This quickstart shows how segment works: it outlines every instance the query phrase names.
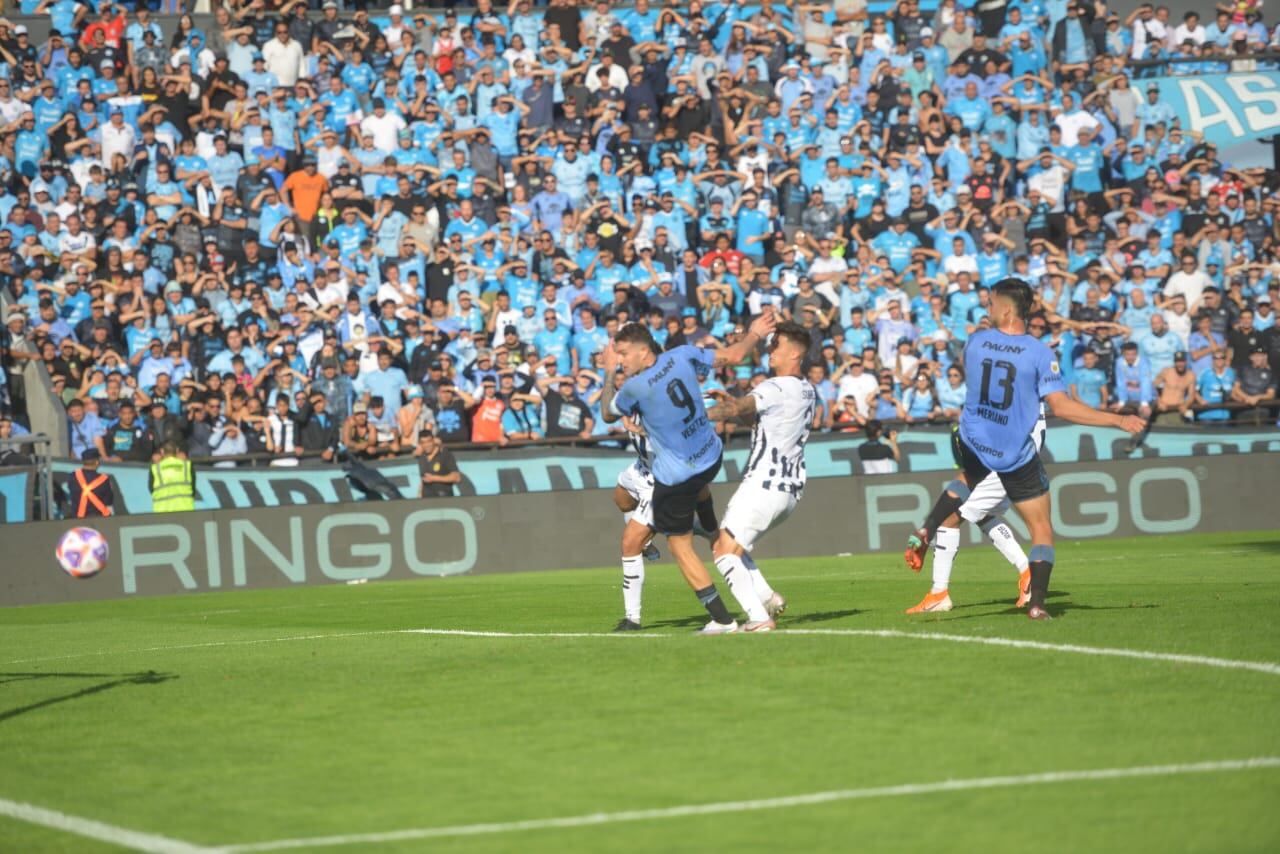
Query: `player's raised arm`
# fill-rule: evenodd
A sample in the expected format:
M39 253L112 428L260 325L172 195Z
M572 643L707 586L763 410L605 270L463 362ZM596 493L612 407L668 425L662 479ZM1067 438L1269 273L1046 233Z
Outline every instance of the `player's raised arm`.
M1086 426L1115 427L1132 434L1142 433L1147 423L1136 415L1121 415L1098 410L1071 398L1064 392L1054 392L1043 398L1054 415L1069 421Z
M614 383L619 363L618 354L611 340L606 346L602 353L603 381L600 403L600 411L602 419L607 423L615 423L623 418L614 409L615 388Z
M714 367L721 367L727 365L736 365L743 361L759 344L773 332L777 324L777 319L771 306L766 306L759 317L752 322L747 332L739 342L716 351L714 357Z

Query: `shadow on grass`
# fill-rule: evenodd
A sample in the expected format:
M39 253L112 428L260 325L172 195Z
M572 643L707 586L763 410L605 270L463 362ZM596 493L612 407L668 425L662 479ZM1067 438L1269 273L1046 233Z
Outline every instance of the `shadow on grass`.
M705 613L694 616L649 622L644 623L645 628L700 628L710 619Z
M1270 554L1280 554L1280 539L1274 540L1250 541L1232 544L1236 548Z
M796 626L810 623L825 622L858 615L864 611L856 609L797 614L793 615L789 613L778 622L780 626ZM645 624L645 628L700 628L707 623L709 617L703 614L695 616L650 622Z
M986 607L1004 605L1010 605L1012 611L1011 598L1000 598L1002 599L988 600L983 602L963 603L954 606L954 610L961 610L982 607ZM1046 595L1049 600L1056 599L1072 595L1067 591L1051 591Z
M1125 611L1154 609L1161 606L1150 603L1108 606L1098 606L1076 603L1062 602L1055 604L1051 604L1047 609L1051 617L1063 616L1071 611ZM1025 615L1025 610L1011 605L1001 610L991 610L980 613L965 614L953 616L939 616L936 622L952 622L980 618L1003 616ZM1009 604L1006 602L996 601L985 604L992 605Z
M793 616L789 615L780 621L780 625L786 626L793 625L801 625L809 623L824 622L840 619L846 617L853 617L864 612L855 608L846 610L806 613L797 614Z
M176 674L160 673L152 671L130 674L64 673L0 673L0 684L41 679L103 679L107 680L67 693L22 706L0 711L0 723L30 712L36 711L54 705L83 698L127 685L152 685L178 678Z

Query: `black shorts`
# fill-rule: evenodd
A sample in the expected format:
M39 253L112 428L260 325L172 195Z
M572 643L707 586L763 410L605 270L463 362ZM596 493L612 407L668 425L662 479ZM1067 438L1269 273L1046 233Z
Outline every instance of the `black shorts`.
M668 485L655 479L652 502L653 527L657 532L669 535L681 535L692 531L698 499L701 490L712 482L721 468L722 458L718 457L709 468L678 484Z
M1049 480L1038 451L1030 461L1015 469L997 473L1009 499L1015 504L1037 498L1049 492ZM992 471L963 440L958 429L954 429L952 435L952 450L957 464L964 472L971 488L975 487L989 475Z

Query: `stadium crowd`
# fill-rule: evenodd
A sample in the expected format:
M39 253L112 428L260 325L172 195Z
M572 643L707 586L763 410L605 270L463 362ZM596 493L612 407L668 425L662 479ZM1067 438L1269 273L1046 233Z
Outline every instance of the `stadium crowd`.
M197 457L374 458L415 451L430 432L447 442L602 436L600 352L620 323L648 323L661 343L732 342L767 305L813 331L809 376L821 392L820 428L855 431L870 421L922 422L954 418L966 394L958 353L986 319L987 286L1012 273L1033 282L1045 303L1031 330L1053 342L1073 394L1093 405L1134 408L1159 420L1225 422L1275 398L1280 356L1275 215L1280 189L1275 170L1233 168L1212 143L1184 128L1145 77L1263 68L1280 38L1250 1L1203 19L1145 5L1122 17L1101 1L947 0L928 12L909 0L872 14L863 0L814 5L771 2L513 2L437 11L256 0L217 6L205 30L185 14L167 31L139 4L22 0L21 11L51 16L48 41L0 19L0 284L7 299L0 395L10 431L23 431L24 362L42 362L66 408L74 457L93 447L107 460L146 460L170 441ZM762 363L707 377L705 387L742 395L766 372Z

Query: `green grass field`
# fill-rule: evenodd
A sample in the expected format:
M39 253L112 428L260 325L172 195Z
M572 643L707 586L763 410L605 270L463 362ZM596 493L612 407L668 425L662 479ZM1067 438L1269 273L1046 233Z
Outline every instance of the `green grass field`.
M945 616L905 617L928 586L893 554L763 562L763 569L792 602L775 635L694 637L705 617L669 563L649 567L644 633L602 637L620 615L619 569L471 577L0 610L0 797L164 838L134 842L134 848L159 851L556 818L1011 775L1175 765L1280 756L1280 533L1059 543L1050 624L1034 624L1012 609L1014 574L991 547L971 547L961 554L951 588L958 608ZM975 788L966 782L949 791L855 792L826 801L567 826L501 827L450 835L351 840L332 851L938 851L1280 851L1280 766ZM0 852L110 851L113 845L12 818L0 818ZM1044 642L1040 649L861 634L801 634L797 631L889 630ZM1060 644L1271 663L1270 669L1243 669L1205 662L1082 654ZM530 633L593 633L584 637L486 637L405 633L420 628Z

